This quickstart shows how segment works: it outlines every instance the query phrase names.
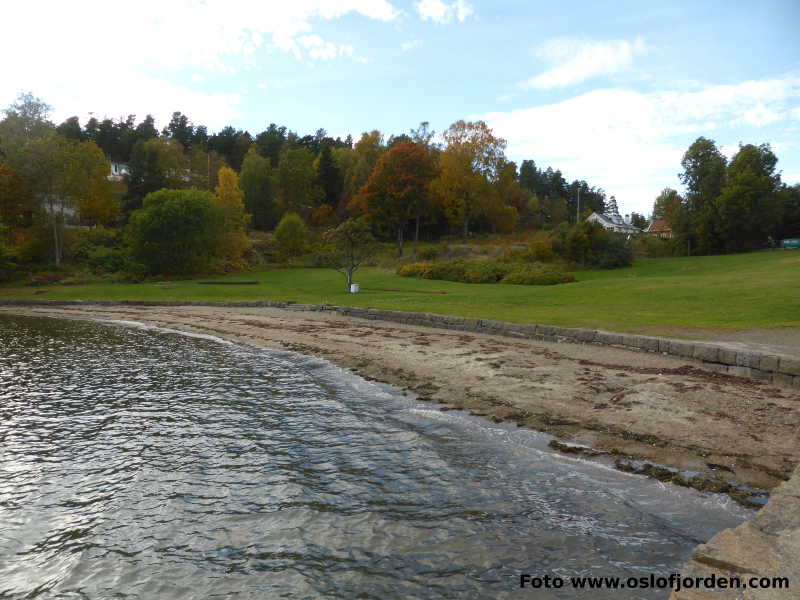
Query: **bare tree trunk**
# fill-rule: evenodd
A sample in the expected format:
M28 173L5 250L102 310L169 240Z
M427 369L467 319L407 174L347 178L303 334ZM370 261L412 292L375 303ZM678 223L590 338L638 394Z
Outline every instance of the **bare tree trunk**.
M419 237L420 216L418 212L416 216L415 227L415 231L413 251L413 255L416 259L417 253L417 249Z
M60 242L58 232L58 226L56 216L52 215L53 234L54 250L54 260L57 267L61 266L60 265Z
M398 228L397 241L397 253L398 257L402 257L403 253L403 247L404 243L403 230L404 228L401 224Z
M463 224L463 232L462 234L463 238L463 242L466 244L468 241L468 229L469 219L467 215L465 213Z

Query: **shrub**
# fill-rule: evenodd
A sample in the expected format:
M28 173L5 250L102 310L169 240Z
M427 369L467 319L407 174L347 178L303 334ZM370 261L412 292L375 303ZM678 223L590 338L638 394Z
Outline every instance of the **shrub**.
M286 260L297 257L303 254L308 247L309 241L309 230L305 223L299 215L295 213L287 213L280 221L275 231L275 238L278 255L281 260Z
M101 246L90 249L87 259L87 263L93 272L98 273L114 273L124 270L129 260L128 255L122 250Z
M0 226L0 282L8 280L12 278L16 268L16 264L11 259L11 254L6 245L6 229L2 226Z
M490 260L486 261L470 261L466 268L466 274L465 281L468 283L497 283L514 270L518 268L518 264L505 262L498 260Z
M212 260L216 258L222 236L225 230L223 209L215 202L212 193L198 190L179 190L163 189L147 195L143 201L143 207L132 214L129 227L132 258L145 265L151 274L166 273L186 274L198 272L207 269Z
M403 265L398 269L397 274L404 277L430 278L425 276L430 270L433 265L430 263L422 262L420 263L411 263Z
M427 246L429 247L420 248L417 252L417 258L423 261L431 261L436 259L439 254L439 249L434 246Z
M512 272L505 276L500 282L504 284L525 285L553 285L575 281L574 275L559 270L552 267L546 267L543 265L531 265Z
M511 246L508 246L503 248L500 259L506 262L517 263L521 263L528 262L529 258L529 252L527 248L523 248Z
M633 251L636 256L656 258L670 257L674 255L674 247L670 240L660 238L648 235L636 236L632 244Z
M592 263L599 268L608 269L627 267L633 265L633 254L631 246L625 238L621 235L612 234L597 258Z
M398 275L406 277L416 277L435 280L442 280L466 283L504 283L522 285L551 285L574 281L574 276L553 265L544 265L537 263L529 263L507 262L501 259L486 260L482 261L478 260L457 259L451 261L436 263L423 262L404 265L397 270Z
M529 251L529 255L532 260L536 262L548 263L553 262L557 259L557 256L553 249L549 240L547 237L538 237L530 244Z

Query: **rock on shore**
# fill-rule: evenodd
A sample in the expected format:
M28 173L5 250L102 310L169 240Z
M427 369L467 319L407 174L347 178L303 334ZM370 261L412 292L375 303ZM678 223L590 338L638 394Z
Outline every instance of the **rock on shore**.
M769 503L752 519L736 528L721 531L708 542L697 547L690 560L681 571L681 576L698 577L707 577L713 574L726 577L738 577L745 580L755 577L788 577L789 589L687 590L672 593L669 600L718 600L723 599L784 600L800 598L800 512L800 465L789 480L774 489Z

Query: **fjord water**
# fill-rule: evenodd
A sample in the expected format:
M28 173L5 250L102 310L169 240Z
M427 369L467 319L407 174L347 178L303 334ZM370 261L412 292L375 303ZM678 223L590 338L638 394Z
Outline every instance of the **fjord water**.
M664 598L665 590L612 591L518 590L520 574L638 576L676 572L695 546L723 528L737 525L751 514L721 496L709 496L547 452L546 436L507 425L494 425L460 413L439 411L310 357L247 348L212 339L113 324L0 315L0 598L255 598L499 598L529 596L540 598Z

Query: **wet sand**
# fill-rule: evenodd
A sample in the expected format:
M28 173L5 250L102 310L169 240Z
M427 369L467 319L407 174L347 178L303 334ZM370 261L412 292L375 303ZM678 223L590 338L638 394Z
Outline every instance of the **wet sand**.
M697 471L709 478L760 488L771 488L787 478L800 460L800 392L759 381L710 372L678 358L599 346L524 340L482 334L451 331L340 316L332 312L313 312L274 308L65 306L61 307L3 307L0 312L43 316L136 321L155 326L213 335L251 346L294 351L321 357L370 379L407 389L424 400L442 404L442 411L454 406L495 421L509 421L557 436L561 440L608 452L610 456L643 459L684 470Z

